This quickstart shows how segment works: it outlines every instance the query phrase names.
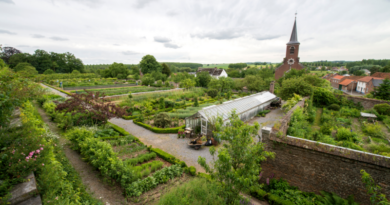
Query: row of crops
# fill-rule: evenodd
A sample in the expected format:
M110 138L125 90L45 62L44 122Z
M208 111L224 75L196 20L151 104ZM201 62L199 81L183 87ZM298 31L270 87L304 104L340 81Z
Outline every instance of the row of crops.
M94 92L98 92L103 93L108 96L117 95L127 94L132 93L146 92L164 90L168 90L171 88L169 87L162 87L158 88L156 87L138 86L135 86L131 87L127 87L111 88L93 89L88 89L88 91ZM77 91L71 91L71 93L77 93L75 92L81 93L85 93L85 91L81 90Z

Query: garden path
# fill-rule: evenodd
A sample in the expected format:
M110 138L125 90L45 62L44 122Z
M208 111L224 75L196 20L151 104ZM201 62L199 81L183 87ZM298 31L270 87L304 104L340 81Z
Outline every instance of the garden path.
M51 131L59 136L60 143L64 150L64 152L71 164L81 177L83 183L96 199L101 199L105 205L113 205L132 204L127 202L123 195L123 191L118 184L110 185L107 182L105 183L100 175L100 172L86 162L82 160L82 156L77 152L69 148L69 141L63 136L61 134L55 123L51 122L50 118L43 109L37 106L38 111L41 116L43 120L48 126Z
M41 83L40 85L45 88L47 88L52 92L57 95L61 95L59 96L66 98L69 96L67 94L60 92L56 90Z
M200 172L206 172L197 162L199 156L205 157L207 162L212 161L212 157L209 152L209 147L204 146L200 149L196 150L188 146L189 139L178 138L177 134L158 134L144 128L135 124L134 124L132 120L125 120L121 118L114 118L108 121L112 123L126 130L126 131L140 139L145 145L152 145L152 147L160 149L172 155L185 162L189 166L193 166Z

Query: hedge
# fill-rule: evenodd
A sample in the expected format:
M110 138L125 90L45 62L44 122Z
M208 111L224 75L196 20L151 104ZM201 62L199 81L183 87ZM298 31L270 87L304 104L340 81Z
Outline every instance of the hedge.
M149 149L148 150L155 153L160 157L166 161L171 163L174 164L179 164L180 162L181 161L174 156L158 148L152 148L151 146L147 148Z
M56 87L49 85L45 83L41 83L43 84L58 91L68 95L71 96L72 94L63 90L59 89Z
M108 122L107 123L108 125L115 130L124 136L130 135L130 136L134 137L135 141L142 145L144 145L143 142L141 142L138 138L133 135L132 135L122 128L112 123Z
M169 128L159 128L153 127L149 125L145 124L141 122L135 121L133 121L134 123L147 129L153 132L158 133L178 133L179 129L184 129L185 127L185 125L179 126L181 127Z

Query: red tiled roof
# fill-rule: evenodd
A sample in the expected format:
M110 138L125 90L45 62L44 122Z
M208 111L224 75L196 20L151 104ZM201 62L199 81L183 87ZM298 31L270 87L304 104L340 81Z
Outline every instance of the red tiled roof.
M364 77L360 79L358 79L358 81L363 82L367 82L371 81L373 77L369 76L365 76L367 77Z
M339 83L341 85L345 85L345 86L350 84L351 83L355 81L350 79L346 79Z
M373 74L370 76L372 77L387 78L390 78L390 73L377 72Z
M337 76L333 76L333 78L337 79L341 79L345 77L346 76L335 75Z

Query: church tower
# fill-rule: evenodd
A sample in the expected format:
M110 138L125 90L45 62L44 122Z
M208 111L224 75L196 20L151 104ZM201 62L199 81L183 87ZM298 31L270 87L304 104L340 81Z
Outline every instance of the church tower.
M295 19L293 29L291 35L290 40L287 44L286 49L286 56L283 61L283 64L277 68L276 67L275 74L275 78L276 80L282 77L283 77L284 73L288 72L292 69L300 70L304 68L304 66L303 65L299 63L299 57L298 57L300 42L299 44L297 34L296 17Z

